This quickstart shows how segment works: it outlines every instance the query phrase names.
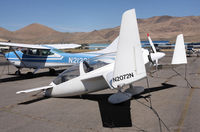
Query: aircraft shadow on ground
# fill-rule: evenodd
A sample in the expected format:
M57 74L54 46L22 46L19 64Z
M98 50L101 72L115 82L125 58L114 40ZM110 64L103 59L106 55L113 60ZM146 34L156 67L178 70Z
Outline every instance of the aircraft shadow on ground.
M18 81L23 80L36 78L40 77L49 76L59 76L57 75L63 71L65 70L57 70L55 74L53 75L52 75L48 72L44 72L33 74L23 74L19 76L16 75L12 77L2 78L0 78L0 83L9 82L14 81ZM13 74L8 74L11 75L15 75Z
M48 99L50 97L46 97L42 96L42 97L35 98L31 100L25 101L17 104L20 105L26 105L34 103L40 101Z
M80 96L68 97L64 98L67 99L67 98L70 99L85 99L93 101L97 101L99 106L99 109L101 117L103 127L113 128L122 127L132 127L131 110L131 106L130 108L131 102L131 100L143 98L147 98L146 97L142 95L152 92L154 92L171 88L175 87L176 85L169 84L165 83L162 83L162 86L145 89L145 91L139 95L133 97L132 99L120 104L115 105L111 104L108 101L108 97L113 94L112 93L106 94L88 94ZM44 100L49 98L44 97L40 97L35 99L20 103L17 105L26 105L39 101Z
M82 95L82 97L81 98L77 96L75 97L68 97L70 98L85 99L95 101L99 102L98 103L101 116L103 128L104 127L114 128L119 127L132 127L131 113L130 110L131 110L130 103L131 105L130 101L135 99L146 98L146 97L142 95L149 93L150 92L154 92L171 88L177 86L175 85L164 83L162 83L162 86L145 89L145 91L139 95L133 97L132 99L120 104L115 105L111 104L108 101L108 97L113 94L90 94Z

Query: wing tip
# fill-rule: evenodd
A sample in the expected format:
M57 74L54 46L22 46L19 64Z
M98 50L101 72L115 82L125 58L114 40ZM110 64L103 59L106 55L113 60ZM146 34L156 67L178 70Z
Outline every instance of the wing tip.
M20 91L16 92L16 94L21 94L26 92L23 91Z

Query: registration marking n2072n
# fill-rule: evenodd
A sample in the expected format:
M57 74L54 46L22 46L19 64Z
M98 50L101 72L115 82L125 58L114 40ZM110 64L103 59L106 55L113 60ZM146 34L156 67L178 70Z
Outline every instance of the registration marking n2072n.
M121 81L127 79L134 77L134 74L133 73L129 73L127 74L121 75L113 78L113 82Z

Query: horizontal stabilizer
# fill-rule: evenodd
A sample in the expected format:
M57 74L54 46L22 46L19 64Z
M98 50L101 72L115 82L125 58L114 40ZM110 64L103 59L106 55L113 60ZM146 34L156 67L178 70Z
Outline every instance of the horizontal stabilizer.
M172 60L171 64L187 64L187 61L185 48L183 34L181 34L177 36L175 47Z
M110 96L109 95L108 102L112 104L117 104L122 103L126 101L127 101L132 98L132 95L129 93L123 92L120 92L113 94Z
M32 89L25 90L16 92L16 94L27 93L38 91L42 91L48 89L52 89L54 87L52 86L48 85L50 86L46 86Z

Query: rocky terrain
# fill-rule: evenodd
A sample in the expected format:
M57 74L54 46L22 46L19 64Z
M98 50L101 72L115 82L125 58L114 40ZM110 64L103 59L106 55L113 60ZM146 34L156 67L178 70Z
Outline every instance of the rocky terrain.
M11 40L12 42L29 43L77 43L81 44L96 43L108 43L112 42L113 39L118 36L119 32L119 26L117 27L99 30L95 30L91 32L60 32L43 25L37 23L33 23L21 29L12 32L5 29L4 28L0 28L0 40ZM173 17L169 16L157 16L146 19L138 19L140 34L142 40L147 40L146 37L146 33L150 33L151 38L154 40L164 40L175 41L176 35L183 33L185 38L186 43L187 42L200 42L200 16Z

